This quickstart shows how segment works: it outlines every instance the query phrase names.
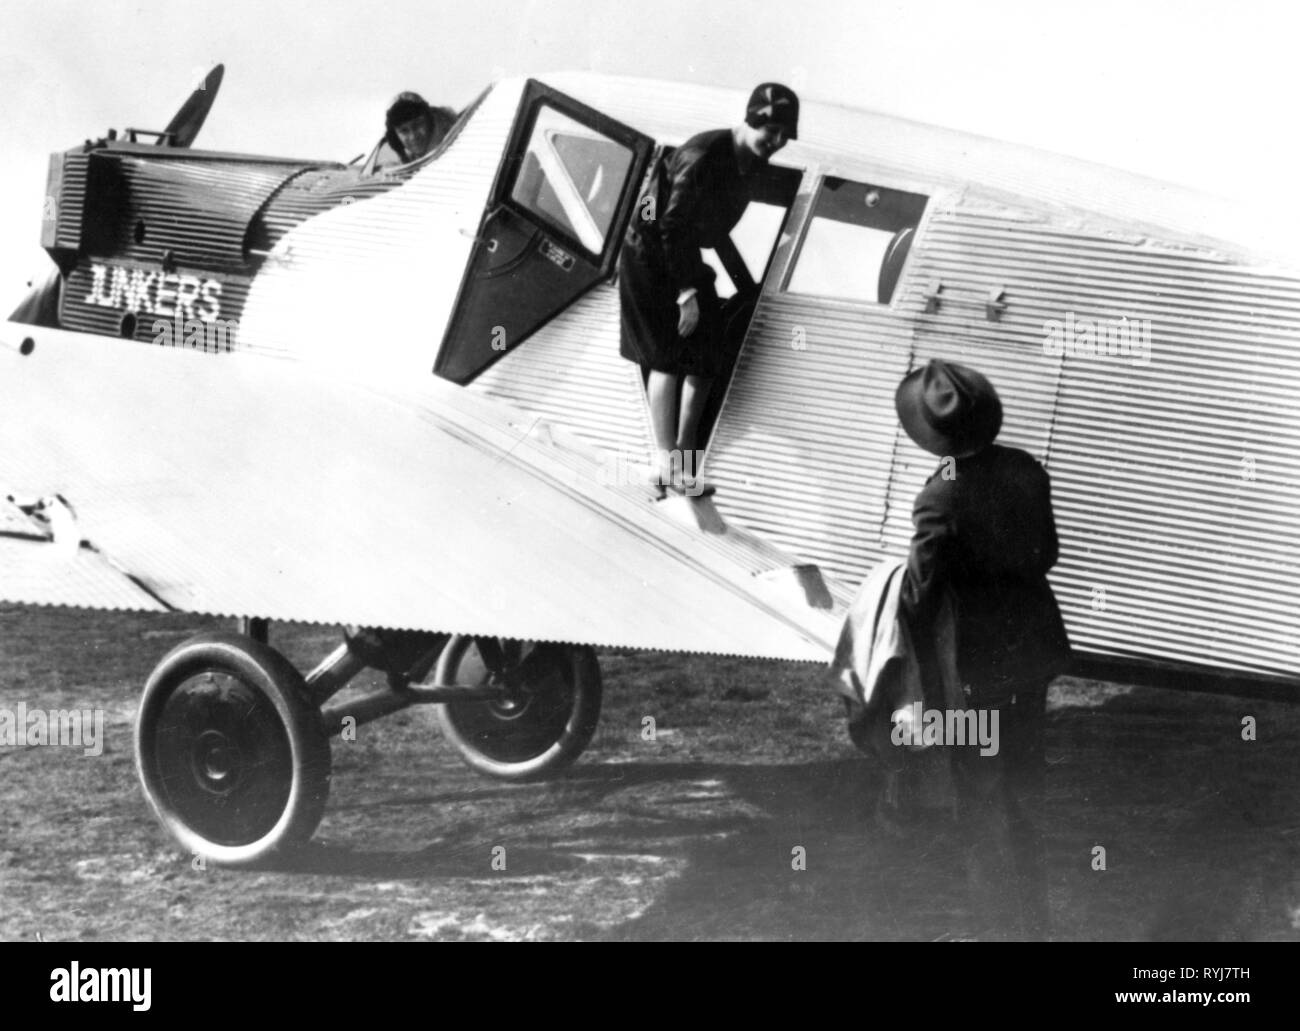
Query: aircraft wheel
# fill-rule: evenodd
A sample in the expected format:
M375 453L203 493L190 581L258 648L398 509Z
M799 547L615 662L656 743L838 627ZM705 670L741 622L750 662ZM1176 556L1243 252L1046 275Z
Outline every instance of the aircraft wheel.
M302 677L274 648L234 633L208 633L188 640L169 653L151 674L144 689L136 730L137 769L146 797L161 823L185 850L228 866L252 866L309 838L320 821L328 795L331 768L329 742L317 711L307 702Z
M455 636L450 640L439 659L437 683L476 685L495 682L502 686L502 697L486 700L456 701L436 706L443 733L471 767L498 778L519 781L539 779L568 766L585 748L594 734L600 714L602 688L598 660L590 647L545 643L535 643Z

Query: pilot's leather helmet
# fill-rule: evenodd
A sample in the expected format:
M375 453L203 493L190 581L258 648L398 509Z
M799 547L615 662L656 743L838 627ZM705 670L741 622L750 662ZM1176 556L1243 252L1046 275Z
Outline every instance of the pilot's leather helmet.
M431 106L418 93L407 91L399 94L389 106L386 116L386 129L390 131L396 127L410 121L415 118L429 115Z

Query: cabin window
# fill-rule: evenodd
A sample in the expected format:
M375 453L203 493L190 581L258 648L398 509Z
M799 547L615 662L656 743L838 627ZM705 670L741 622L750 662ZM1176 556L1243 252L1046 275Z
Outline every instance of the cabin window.
M890 304L927 201L926 196L827 176L817 196L808 229L786 288L788 292L879 304Z
M632 150L544 104L537 111L520 169L510 195L512 201L595 256L601 254L616 213L620 196L634 158Z
M759 201L751 201L730 236L753 282L757 283L763 280L773 249L788 212L788 202L784 205ZM724 300L736 294L741 284L735 283L716 251L710 248L702 249L703 260L718 273L715 285L719 298Z

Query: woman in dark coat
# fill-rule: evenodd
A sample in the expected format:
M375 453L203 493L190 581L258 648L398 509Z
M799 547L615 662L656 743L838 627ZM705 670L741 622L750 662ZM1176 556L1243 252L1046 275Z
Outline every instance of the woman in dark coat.
M698 425L723 356L721 307L714 285L715 272L702 260L701 249L715 247L738 223L749 201L753 173L797 133L798 99L786 86L770 83L758 86L751 95L743 125L701 133L689 139L657 168L630 227L620 256L619 277L622 316L620 354L648 370L647 388L658 455L653 479L660 485L699 494L695 465Z

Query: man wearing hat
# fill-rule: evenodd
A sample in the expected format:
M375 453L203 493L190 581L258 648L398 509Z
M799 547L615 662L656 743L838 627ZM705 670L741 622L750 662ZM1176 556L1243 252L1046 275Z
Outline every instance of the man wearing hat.
M751 93L744 122L733 128L705 132L688 139L655 171L628 230L619 263L621 311L620 354L647 370L647 388L659 457L654 477L657 484L700 494L692 469L697 431L714 379L724 359L721 307L714 285L715 273L702 259L701 249L716 247L738 223L748 204L754 176L787 141L797 137L799 99L787 86L764 82Z
M414 161L435 149L446 136L457 118L450 108L440 108L430 105L416 92L399 93L387 110L385 124L385 141L403 163Z
M989 932L1017 938L1044 939L1048 932L1048 902L1042 840L1020 803L1041 803L1044 778L1045 699L1049 681L1067 668L1071 647L1046 573L1057 562L1058 546L1047 471L1027 452L993 443L1002 424L1002 406L992 383L977 370L935 358L903 379L896 393L896 407L903 429L919 447L945 460L918 494L913 511L914 530L899 603L924 661L930 625L945 590L950 590L957 607L957 666L971 709L998 709L1000 742L996 755L980 755L978 747L954 747L953 766L962 835L975 910Z

